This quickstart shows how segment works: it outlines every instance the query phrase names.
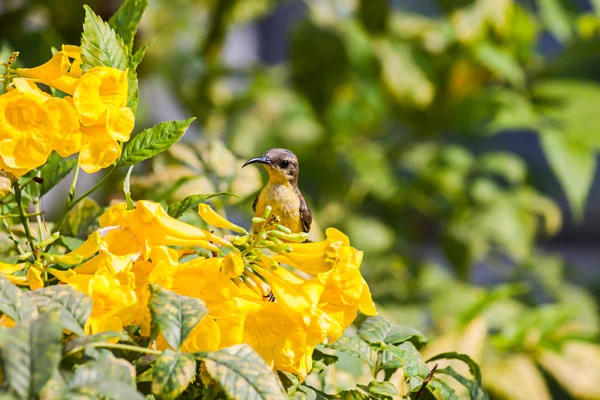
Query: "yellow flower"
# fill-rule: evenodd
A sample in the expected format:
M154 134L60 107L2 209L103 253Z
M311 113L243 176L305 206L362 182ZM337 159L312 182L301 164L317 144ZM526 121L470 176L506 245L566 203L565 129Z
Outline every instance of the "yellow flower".
M107 67L96 67L91 69L80 78L71 101L77 111L83 136L82 141L83 145L80 153L79 162L84 172L93 173L112 164L121 154L120 142L128 141L134 126L135 117L131 109L126 107L128 86L127 77L127 72Z
M39 289L44 287L44 282L42 278L41 277L41 271L37 268L31 265L27 272L27 280L29 281L30 289L33 290Z
M222 271L226 276L230 278L234 278L240 276L244 271L244 261L240 254L236 252L231 252L223 259Z
M71 64L67 55L64 51L59 51L53 55L53 57L46 63L34 68L21 68L17 69L17 74L25 78L30 78L45 83L53 81L61 77L67 73Z
M70 109L65 101L61 99L52 99L33 84L21 78L14 78L15 89L0 96L0 150L0 168L18 177L45 163L52 149L56 147L63 149L64 145L55 146L62 136L71 134L75 127L74 110Z
M79 82L79 79L82 75L81 62L81 51L80 47L71 45L63 45L62 50L54 54L51 60L40 66L33 68L23 68L17 69L17 73L21 76L47 85L62 91L72 96ZM73 63L68 60L73 58Z
M198 207L198 213L201 218L208 224L217 227L226 229L243 234L247 234L247 231L243 228L239 226L232 223L226 219L222 217L211 208L209 204L201 203Z

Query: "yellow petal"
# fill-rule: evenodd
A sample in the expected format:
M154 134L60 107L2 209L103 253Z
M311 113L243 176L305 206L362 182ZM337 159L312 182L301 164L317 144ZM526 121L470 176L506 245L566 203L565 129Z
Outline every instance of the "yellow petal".
M230 230L243 234L249 233L243 228L239 226L234 224L222 217L211 208L209 204L201 203L198 207L198 213L201 218L208 224L213 226Z
M117 108L111 105L109 105L107 109L107 129L109 134L115 139L124 142L128 141L133 130L135 122L135 116L133 112L130 108L126 107Z
M82 124L87 125L94 125L106 120L106 112L109 105L119 108L126 106L127 96L127 72L107 67L96 67L91 69L85 74L81 78L73 96L75 106L79 114Z
M18 68L16 73L23 77L48 81L54 80L59 78L67 73L70 63L66 54L61 51L54 54L51 60L40 66L33 68Z
M18 271L22 270L30 264L26 263L11 264L0 262L0 272L3 274L7 275L11 275Z
M82 135L80 129L79 121L75 109L67 100L56 98L51 98L44 103L49 115L52 120L56 121L58 128L54 135L49 136L52 147L61 157L66 157L79 151L82 146Z
M230 278L234 278L240 276L244 271L244 261L240 254L236 252L230 252L223 260L222 271L226 276Z
M61 282L68 283L70 279L76 276L76 274L73 270L69 270L63 271L52 268L48 268L48 270L47 271L53 275L61 281Z
M32 266L28 269L27 275L27 279L29 280L30 285L30 289L33 290L39 289L44 287L44 282L42 278L41 277L41 271L37 268L36 268Z
M79 164L84 171L89 174L96 172L111 165L121 154L121 148L118 142L107 135L104 127L87 127L81 126L85 142L79 154Z

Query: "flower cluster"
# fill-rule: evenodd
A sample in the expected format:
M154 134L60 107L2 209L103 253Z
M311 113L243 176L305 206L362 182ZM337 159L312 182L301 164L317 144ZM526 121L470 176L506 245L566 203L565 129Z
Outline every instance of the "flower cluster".
M134 126L134 115L131 109L126 107L128 90L127 72L108 67L94 67L84 73L82 69L81 51L78 46L64 45L61 51L55 53L51 60L35 68L21 68L16 71L19 77L13 79L12 84L0 98L0 168L18 177L43 164L53 150L63 157L79 152L79 164L85 172L92 173L108 166L119 157L121 150L119 142L128 141ZM53 97L39 88L37 82L65 93L65 97Z
M82 246L63 257L88 260L71 270L48 269L58 279L89 295L93 300L93 312L86 326L88 333L122 329L125 325L139 325L142 336L150 335L150 314L147 306L150 295L148 284L154 283L181 295L202 299L209 311L188 337L183 346L184 351L210 351L241 343L249 343L273 368L297 374L303 379L311 370L313 348L320 343L337 340L355 318L358 310L368 315L376 314L369 289L359 270L363 254L350 246L348 238L336 229L327 229L327 240L314 243L283 243L294 236L282 226L280 231L267 232L251 235L220 216L207 205L200 205L199 214L208 224L243 234L223 237L170 217L159 203L139 201L134 210L128 210L125 204L112 205L100 219L101 228L90 236ZM167 348L168 344L160 335L154 344L159 348ZM203 248L207 254L197 254Z

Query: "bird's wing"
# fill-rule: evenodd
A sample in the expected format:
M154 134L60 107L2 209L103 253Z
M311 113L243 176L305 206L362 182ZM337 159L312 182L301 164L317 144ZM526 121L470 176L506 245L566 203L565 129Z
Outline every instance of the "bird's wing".
M254 212L256 212L256 208L258 201L259 195L260 197L260 192L259 192L254 200L253 205L252 203L252 208Z
M312 215L310 210L305 200L301 195L300 198L300 207L299 212L302 225L303 232L309 233L312 222Z

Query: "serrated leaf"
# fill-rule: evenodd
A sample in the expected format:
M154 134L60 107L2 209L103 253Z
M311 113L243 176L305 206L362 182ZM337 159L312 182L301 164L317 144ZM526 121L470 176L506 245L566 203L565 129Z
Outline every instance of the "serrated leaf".
M207 369L212 378L219 382L224 392L232 399L257 400L270 400L287 399L275 375L262 358L247 344L241 344L218 351L212 352L203 352L195 353L196 357L204 361Z
M36 398L46 383L52 376L60 360L60 354L62 334L62 327L60 323L60 317L57 311L53 310L34 319L17 324L14 328L0 331L0 359L4 376L4 383L22 399Z
M191 123L195 118L185 120L161 122L153 127L145 130L141 132L130 141L125 148L119 165L122 166L129 166L138 163L166 150L173 144L179 141Z
M481 378L482 380L480 369L477 363L470 357L468 355L455 352L445 352L447 353L442 353L435 356L426 361L427 363L438 360L445 359L456 359L462 361L467 364L470 372L473 376L478 384L481 385Z
M128 83L128 92L127 101L126 105L131 109L134 114L136 113L139 100L139 84L137 76L137 72L135 68L130 68L128 71L128 77L127 75Z
M44 180L40 187L39 196L42 197L48 192L70 173L77 165L77 159L74 158L70 159L65 159L59 156L56 152L52 152L47 161L40 169L41 174L40 175Z
M133 52L132 58L130 64L130 68L135 69L137 69L138 66L141 62L145 56L147 50L150 44L146 44L141 47L134 53Z
M142 15L148 4L148 0L125 0L114 15L110 18L109 23L110 25L123 40L124 44L130 49L132 49L135 35L137 31Z
M112 67L123 71L129 66L129 52L122 40L110 26L91 10L90 6L84 5L86 15L83 27L81 45L83 68L86 70L90 68L102 66Z
M151 294L149 302L149 307L152 318L152 325L159 328L168 344L174 349L179 349L183 344L189 334L208 312L206 305L201 299L182 296L161 287L155 284L149 284Z
M17 323L22 321L26 321L37 316L38 312L36 307L32 300L24 294L24 292L14 285L2 274L0 274L0 311Z
M43 314L55 309L59 310L61 322L66 329L80 336L86 335L83 329L92 311L92 299L85 294L67 285L56 285L32 291L27 293L37 307L38 313Z
M153 370L152 387L152 392L160 399L176 399L187 387L195 375L196 369L196 361L192 354L176 352L167 349L157 359Z
M489 396L488 395L481 385L481 383L469 379L461 375L455 371L452 367L449 366L445 368L436 370L436 373L439 373L449 375L462 385L468 389L471 400L488 400Z
M168 207L167 213L174 218L179 218L186 211L192 208L196 207L201 203L211 198L218 196L233 196L238 198L240 197L232 193L226 192L219 192L217 193L207 194L203 194L191 195L178 202L170 204Z
M396 325L379 316L368 318L360 327L358 331L358 336L367 342L375 345L392 344L398 344L409 340L413 341L417 346L426 343L427 340L424 335L417 330L413 328Z

